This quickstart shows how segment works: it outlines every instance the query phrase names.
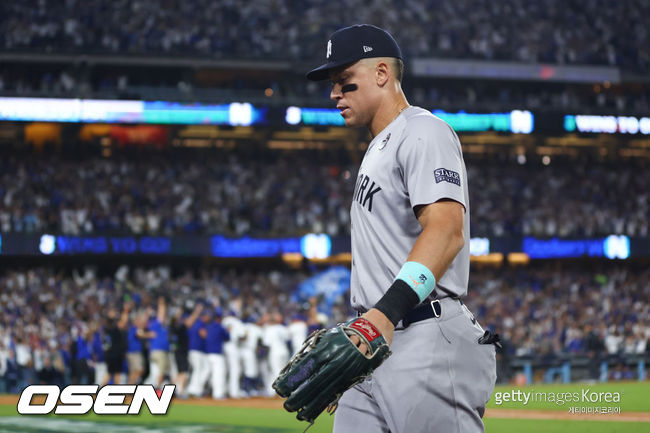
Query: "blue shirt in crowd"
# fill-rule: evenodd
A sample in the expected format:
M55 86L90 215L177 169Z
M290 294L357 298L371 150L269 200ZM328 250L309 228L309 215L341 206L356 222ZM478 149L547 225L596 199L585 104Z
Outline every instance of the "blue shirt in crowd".
M152 318L149 322L148 326L150 331L155 332L156 336L150 340L150 350L156 350L169 351L170 347L168 332L167 328L156 318Z
M230 336L227 330L218 322L212 322L207 325L207 333L205 346L206 348L206 353L213 354L223 354L223 343L229 340Z
M88 342L81 336L80 335L77 339L77 347L76 360L80 360L84 359L86 360L90 360L91 358L90 350Z
M127 353L137 353L142 352L142 344L140 340L137 336L137 326L131 325L128 330L127 337Z
M200 336L200 330L205 328L205 324L200 320L196 320L192 326L187 330L188 336L188 349L198 351L205 352L205 339Z
M96 362L105 362L104 355L103 344L102 337L99 331L97 331L93 334L92 347L92 353Z

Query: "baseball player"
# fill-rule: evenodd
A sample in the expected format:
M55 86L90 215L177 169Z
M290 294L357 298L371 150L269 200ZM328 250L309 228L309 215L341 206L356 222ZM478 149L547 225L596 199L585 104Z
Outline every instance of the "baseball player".
M303 341L305 340L308 335L308 327L305 316L301 314L295 314L292 318L291 322L288 326L288 331L290 335L290 338L292 350L292 354L295 354L302 346Z
M210 307L204 305L201 309L201 315L198 320L193 316L194 321L186 320L186 326L188 326L188 354L191 371L190 379L187 391L190 396L199 397L203 395L205 384L210 375L210 368L205 348L205 341L207 333L206 328L211 319Z
M352 273L351 282L351 303L361 317L350 324L360 332L350 337L362 353L369 352L378 331L393 352L366 380L347 390L337 404L334 433L368 432L414 433L421 432L482 432L484 408L493 390L496 378L495 347L499 337L483 330L460 300L467 292L469 268L469 210L467 177L459 139L450 126L424 109L410 106L401 88L403 68L401 49L388 32L370 25L356 25L336 31L327 43L326 63L308 73L307 78L313 80L330 79L333 85L330 95L348 127L367 127L373 138L361 163L351 206Z
M287 327L283 323L283 318L280 313L277 312L270 314L268 322L264 328L262 340L265 345L269 347L268 360L268 370L265 383L265 390L268 395L274 395L275 393L272 387L273 380L278 374L289 359L290 355L288 344L290 337Z
M241 359L243 367L243 388L245 393L249 396L256 394L255 385L257 379L260 374L260 370L256 353L257 348L263 334L262 328L256 324L257 316L248 316L245 325L245 337L240 352Z
M209 363L212 394L213 399L224 399L226 391L225 389L226 375L226 363L224 355L224 343L230 339L230 335L222 324L222 310L218 307L214 313L213 320L207 324L206 331L205 350L207 354L208 363Z
M225 342L223 349L226 360L228 380L228 394L230 398L239 398L243 396L240 387L241 374L242 374L240 354L240 344L245 335L245 327L234 311L230 310L228 315L223 319L222 324L226 329L230 335L230 339Z

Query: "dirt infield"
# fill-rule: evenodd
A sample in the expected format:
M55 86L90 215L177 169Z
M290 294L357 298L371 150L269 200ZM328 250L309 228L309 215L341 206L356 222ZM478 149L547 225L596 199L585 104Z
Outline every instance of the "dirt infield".
M250 398L214 400L215 399L207 398L195 399L197 398L183 400L177 399L173 401L173 405L184 405L207 406L238 407L252 408L269 409L281 409L282 407L283 399L276 397L252 397Z
M650 413L644 412L627 412L619 414L572 414L567 411L541 410L517 409L489 408L486 412L486 418L557 420L573 420L634 422L646 422L650 423ZM253 398L215 400L208 398L180 400L182 399L175 399L172 404L178 405L237 407L267 409L281 409L283 400L279 398L268 398L257 397ZM18 400L18 396L12 395L0 395L0 405L16 405Z

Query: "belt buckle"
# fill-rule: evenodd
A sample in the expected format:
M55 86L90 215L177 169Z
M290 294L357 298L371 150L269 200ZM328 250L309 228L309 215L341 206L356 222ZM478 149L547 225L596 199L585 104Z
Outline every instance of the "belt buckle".
M435 318L439 318L441 314L441 305L439 300L437 299L436 299L432 301L431 302L430 304Z

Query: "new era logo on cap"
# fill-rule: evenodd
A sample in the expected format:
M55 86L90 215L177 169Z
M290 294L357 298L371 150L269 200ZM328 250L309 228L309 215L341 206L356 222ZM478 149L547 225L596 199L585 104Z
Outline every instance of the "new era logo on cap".
M353 63L364 58L390 57L404 60L401 51L395 39L386 31L375 26L363 24L343 28L333 33L327 43L326 58L328 62L309 72L307 78L313 80L323 80L329 78L329 70L344 65Z

